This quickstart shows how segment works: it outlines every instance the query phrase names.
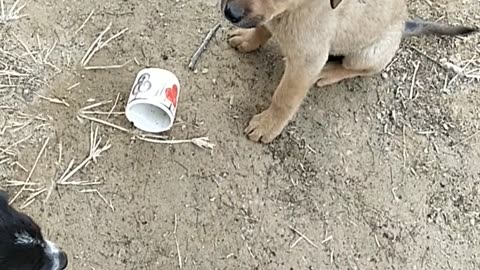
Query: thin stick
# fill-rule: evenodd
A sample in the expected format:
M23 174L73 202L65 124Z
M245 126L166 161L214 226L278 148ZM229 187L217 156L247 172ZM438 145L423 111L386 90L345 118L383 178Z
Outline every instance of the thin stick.
M85 119L98 123L111 127L130 134L135 135L135 138L144 141L152 143L163 144L176 144L191 143L201 148L205 148L212 149L216 145L209 142L209 137L201 137L189 139L181 140L171 140L157 139L153 139L154 136L146 134L138 134L128 129L98 118L92 117L87 116L80 113L79 112L78 116ZM159 137L163 139L163 136Z
M12 144L4 149L0 149L1 150L0 153L1 154L8 152L9 149L29 139L34 135L32 134L30 134L30 135Z
M316 248L318 249L319 247L312 241L303 234L296 229L289 225L289 228L292 230L305 240L311 245Z
M63 105L67 107L70 107L70 105L66 102L63 100L57 98L53 98L47 97L37 94L36 94L39 98L50 102L52 103L59 104Z
M57 162L59 163L57 164L60 164L62 160L63 148L62 140L60 138L59 140L58 148L59 150L59 157Z
M108 121L108 119L111 115L116 107L120 97L120 93L117 93L117 95L114 103L106 118Z
M40 184L38 183L32 182L28 182L28 183L24 181L11 180L7 180L5 186L9 187L24 186L36 186Z
M211 143L207 142L209 141L208 137L202 137L190 139L178 140L160 140L147 138L139 136L135 136L137 139L148 142L160 144L175 144L192 143L197 146L201 148L207 148L212 149L215 145Z
M418 72L420 66L420 62L416 63L414 63L415 70L413 75L410 89L409 98L410 99L412 100L414 96L414 89L416 81L417 72Z
M55 40L52 46L47 52L45 56L43 61L45 62L43 63L48 63L48 59L51 54L55 48L58 42L59 41Z
M203 52L204 52L208 44L211 40L215 34L221 26L221 23L217 23L212 29L211 28L200 46L197 50L192 57L188 66L188 67L190 70L194 70L195 68L195 66Z
M70 182L67 182L71 177L81 169L87 165L91 161L96 161L96 158L100 156L104 152L111 148L111 146L107 141L103 147L99 148L100 143L102 139L97 139L97 132L91 131L90 140L90 146L89 153L88 157L84 159L81 163L74 168L75 169L70 170L73 165L73 160L72 160L62 176L55 182L62 185L71 184Z
M99 36L99 40L97 37L96 43L97 42L96 46L91 52L85 59L85 60L81 62L84 67L87 66L88 63L94 55L97 52L101 49L105 47L106 45L114 39L119 37L121 35L129 29L127 28L125 28L118 33L114 35L105 41L106 42L101 42L101 39L106 32L107 31L101 32L103 33ZM111 25L111 23L110 23L108 28L107 32L110 29Z
M96 193L107 205L114 213L115 209L112 203L105 198L97 189L85 189L87 190L82 190L79 192L84 193Z
M47 194L43 202L45 204L46 204L51 196L52 193L56 186L56 184L54 180L52 178L51 183L51 184L47 191Z
M82 111L82 114L85 115L111 115L109 116L116 115L125 115L125 112L121 111L106 112L102 111Z
M83 57L80 62L82 66L85 66L87 63L87 59L97 46L98 48L98 44L102 38L110 29L112 25L111 21L108 25L99 35L94 41L89 48Z
M127 31L128 31L128 28L125 28L123 29L119 32L116 34L112 36L104 42L102 42L99 48L100 49L101 49L107 45L108 43L122 35Z
M1 165L10 161L11 161L11 158L5 158L7 159L0 160L0 165Z
M175 213L174 217L175 221L174 230L174 234L176 245L177 252L178 258L179 267L181 268L183 267L182 260L180 252L179 245L177 237L177 214Z
M405 169L406 167L406 161L407 157L406 150L406 143L405 130L405 126L403 126L402 129L403 145L403 165Z
M85 20L81 25L74 33L74 35L77 35L78 32L82 30L85 26L86 24L90 19L94 13L95 9L92 9L92 10Z
M37 63L37 60L32 53L26 44L21 40L12 32L11 34L16 38L19 43L23 46L27 53L28 53L35 63Z
M130 130L112 123L96 118L87 116L82 114L78 114L79 117L95 122L111 127L122 131L128 133L132 133Z
M68 88L67 87L67 91L69 91L75 88L81 84L78 82L76 83Z
M292 246L291 244L290 247L291 249L295 247L302 239L303 241L303 237L299 236L301 237L298 237L296 241L295 240L293 244L292 242Z
M23 209L27 207L33 203L38 196L42 194L47 190L46 188L42 188L42 189L38 191L31 194L20 207L20 209Z
M50 139L51 138L47 137L35 161L34 165L33 165L27 178L24 183L28 183L29 182L38 163L40 159L40 158L45 150L48 143ZM23 185L19 192L11 199L9 203L10 205L14 203L15 201L25 189L26 185Z
M115 69L119 69L124 67L132 61L130 60L129 60L123 64L119 65L100 66L86 66L82 69L87 70L102 70Z
M111 100L107 100L109 101L103 101L92 104L84 107L79 110L81 112L85 110L87 110L101 106L111 103Z
M328 237L321 242L323 244L327 243L328 242L333 239L333 236L330 236Z
M4 1L5 0L0 0L1 16L2 19L6 20L5 12Z
M462 144L471 139L479 134L479 132L475 132L475 133L471 135L457 143L452 146L452 148L454 148L461 144Z

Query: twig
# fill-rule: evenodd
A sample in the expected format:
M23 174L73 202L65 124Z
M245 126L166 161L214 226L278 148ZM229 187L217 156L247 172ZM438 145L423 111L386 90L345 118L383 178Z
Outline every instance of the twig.
M290 245L290 249L294 248L302 239L303 241L303 237L299 236L301 237L298 237L296 241Z
M402 129L403 145L403 165L405 169L406 167L407 158L406 149L406 143L405 130L405 126L403 126Z
M59 70L57 67L53 66L53 64L51 64L48 60L49 57L55 48L58 42L59 41L55 40L52 46L47 52L43 60L44 63L49 64L50 64L55 68Z
M164 136L160 136L160 139L156 139L153 137L159 137L147 134L138 134L128 129L104 120L93 117L86 116L79 112L78 116L82 118L114 128L124 132L130 134L134 135L134 138L144 141L152 143L163 144L176 144L191 143L201 148L205 148L212 149L216 145L209 142L209 137L201 137L189 139L181 140L166 140Z
M333 236L330 236L328 237L321 242L323 244L327 243L328 242L333 239Z
M86 65L88 61L86 60L90 57L91 58L90 54L91 55L96 52L95 50L98 46L98 44L104 35L111 29L112 23L110 22L104 30L99 35L94 41L89 48L83 57L80 62L82 66L84 66Z
M75 88L81 84L78 82L74 84L68 88L67 87L67 91L69 91Z
M418 72L420 66L420 62L418 62L413 64L415 69L414 68L414 73L413 75L410 89L409 98L411 101L414 97L414 89L416 81L417 72Z
M176 246L178 258L179 267L181 268L183 267L182 260L180 252L179 245L177 237L177 215L175 212L174 219L175 224L174 227L174 234Z
M40 159L40 158L45 150L48 143L50 139L51 138L47 137L34 163L26 180L25 181L25 185L23 185L19 192L11 199L9 203L10 205L14 203L15 201L25 189L26 188L26 184L29 182L38 163Z
M51 183L51 184L47 191L47 194L43 202L45 204L46 204L51 196L52 193L56 186L56 184L54 180L52 178Z
M91 130L90 139L90 145L89 154L87 158L85 159L78 165L73 169L70 168L73 166L73 159L70 163L64 173L56 182L60 185L68 185L73 183L68 181L71 177L81 169L87 165L91 161L96 162L96 158L100 157L103 152L111 148L111 144L107 141L104 146L100 148L101 139L97 139L97 130ZM78 182L84 184L88 182L86 182Z
M130 134L132 133L129 129L125 128L109 122L107 121L102 120L97 118L87 116L80 113L79 112L78 116L85 119L105 125L122 131Z
M33 182L29 182L14 180L7 180L5 186L9 187L24 186L37 186L40 184L38 183Z
M108 121L108 119L111 115L116 107L120 97L120 93L117 93L117 95L114 103L106 118Z
M117 69L122 68L124 67L132 61L130 60L129 60L123 64L119 65L100 66L86 66L82 69L87 70L100 70Z
M20 144L25 141L29 139L34 135L32 134L30 134L30 135L12 144L4 149L1 149L0 147L0 154L7 153L8 155L8 150L17 145Z
M17 6L19 2L19 0L15 1L15 2L7 13L6 12L4 2L3 0L0 0L0 7L1 11L0 16L0 23L4 24L10 21L15 20L28 16L28 14L24 14L20 15L20 13L26 5L25 3L21 6L17 8Z
M96 41L97 42L96 47L93 48L93 49L88 56L86 56L84 61L81 62L83 67L85 68L86 67L88 63L94 55L97 52L103 48L110 42L114 39L118 37L124 33L129 29L127 28L126 28L122 30L118 33L112 36L104 42L101 42L101 40L104 34L110 29L111 25L111 22L108 27L102 33Z
M11 33L24 48L29 55L33 60L36 64L37 62L37 60L32 53L26 44L21 40L12 32L13 33Z
M111 103L111 100L106 100L108 101L103 101L92 104L84 107L79 110L80 113L86 110L87 110L101 106Z
M36 94L39 98L50 102L52 103L59 104L63 105L67 107L70 107L70 105L66 102L63 100L57 98L53 98L47 97L37 94Z
M457 143L453 145L452 144L452 148L454 148L461 144L462 144L471 139L479 134L479 132L475 132L475 133L471 135Z
M305 240L311 245L316 248L318 249L319 247L312 241L303 234L293 227L289 225L289 228L296 233Z
M107 205L114 213L115 209L112 203L105 198L97 189L86 189L79 192L84 193L96 193Z
M125 115L125 112L121 111L114 111L110 112L100 111L82 111L81 113L84 115L105 115L109 116L116 115Z
M42 194L48 189L44 188L43 188L38 191L31 194L20 207L20 209L23 209L27 207L33 203L38 196Z
M221 25L221 23L217 23L212 29L211 28L200 46L194 54L191 59L189 65L188 63L188 67L191 71L195 69L195 66L203 52L205 51L206 47L213 37L220 27Z
M81 65L85 68L90 60L94 55L98 51L103 48L110 42L114 39L119 37L120 36L128 30L128 28L126 28L122 30L105 41L103 43L102 40L103 36L111 29L112 23L109 23L109 24L99 35L94 41L89 48L85 54L82 58L80 62Z
M92 10L85 20L81 25L74 33L74 35L77 35L78 32L82 30L85 26L86 24L92 16L94 13L95 9L92 9Z
M215 145L209 142L209 141L208 137L202 137L190 139L180 140L160 140L147 138L136 135L135 137L140 140L143 141L160 144L175 144L192 143L197 146L201 148L207 148L212 149Z

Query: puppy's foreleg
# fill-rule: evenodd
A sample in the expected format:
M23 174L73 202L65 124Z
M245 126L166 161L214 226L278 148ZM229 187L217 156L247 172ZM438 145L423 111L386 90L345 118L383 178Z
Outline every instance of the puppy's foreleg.
M264 26L259 26L252 29L239 29L235 30L230 34L229 43L231 46L239 51L244 53L253 51L266 44L266 42L270 39L272 35L268 29Z
M303 54L298 57L287 57L285 70L281 81L274 94L269 108L261 113L254 116L245 130L250 140L266 143L270 142L281 133L284 128L296 113L309 89L315 82L320 71L327 61L328 53L325 53L320 56L316 56L316 59L312 59Z

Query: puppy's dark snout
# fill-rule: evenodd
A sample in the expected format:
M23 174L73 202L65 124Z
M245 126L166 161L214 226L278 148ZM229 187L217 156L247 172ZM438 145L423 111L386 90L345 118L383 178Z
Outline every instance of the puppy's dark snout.
M68 257L66 253L62 251L59 254L59 269L62 270L66 269L66 268L68 265Z
M224 12L226 18L233 23L237 23L241 21L244 18L245 14L245 9L241 7L237 4L235 2L231 2L226 4Z

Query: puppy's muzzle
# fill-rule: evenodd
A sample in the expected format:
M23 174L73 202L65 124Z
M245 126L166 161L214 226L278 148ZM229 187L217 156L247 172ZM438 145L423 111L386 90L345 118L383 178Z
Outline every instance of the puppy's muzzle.
M255 27L261 23L261 17L257 16L253 16L247 6L244 5L236 1L228 1L224 6L223 12L226 19L228 20L233 24L238 27L245 28L251 28Z
M224 14L227 19L234 24L238 24L239 23L244 19L245 15L245 9L240 6L234 2L230 2L225 5Z
M60 251L59 254L59 269L63 270L64 268L65 270L68 265L68 257L66 253L62 251Z

